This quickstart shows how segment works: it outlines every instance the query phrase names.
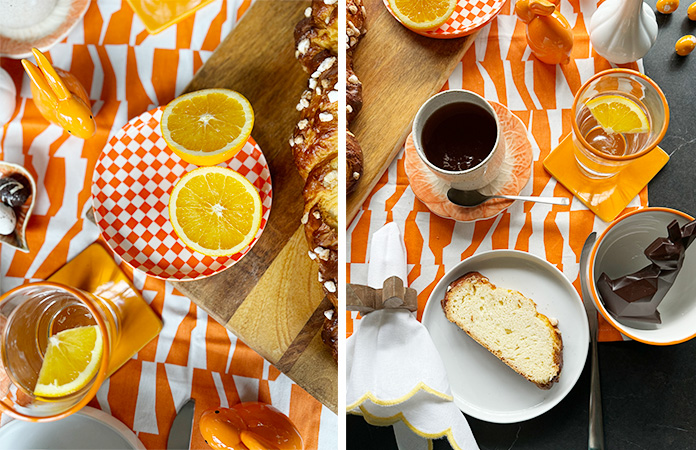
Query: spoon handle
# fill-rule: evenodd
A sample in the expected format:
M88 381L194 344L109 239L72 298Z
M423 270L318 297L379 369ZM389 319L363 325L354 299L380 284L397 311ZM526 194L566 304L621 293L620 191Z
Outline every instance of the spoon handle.
M500 195L491 195L490 198L500 198L533 202L548 204L561 205L569 205L571 201L567 198L563 197L550 197L528 196L522 196Z

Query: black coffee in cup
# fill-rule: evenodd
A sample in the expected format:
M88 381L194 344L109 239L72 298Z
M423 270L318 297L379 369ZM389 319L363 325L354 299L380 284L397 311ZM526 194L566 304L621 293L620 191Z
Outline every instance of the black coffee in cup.
M422 135L422 145L424 154L430 163L444 170L451 171L464 171L480 165L489 155L495 146L497 137L497 127L495 118L487 110L480 106L470 102L457 102L444 105L432 113L427 119L424 125Z

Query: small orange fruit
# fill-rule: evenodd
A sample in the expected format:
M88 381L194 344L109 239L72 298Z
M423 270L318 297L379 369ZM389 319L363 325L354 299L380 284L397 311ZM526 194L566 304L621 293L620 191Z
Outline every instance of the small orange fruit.
M658 11L663 14L670 14L677 10L679 6L679 0L658 0L656 7Z
M696 46L696 36L692 35L686 35L681 38L676 42L675 46L675 50L677 54L681 56L685 56L689 54L693 51Z

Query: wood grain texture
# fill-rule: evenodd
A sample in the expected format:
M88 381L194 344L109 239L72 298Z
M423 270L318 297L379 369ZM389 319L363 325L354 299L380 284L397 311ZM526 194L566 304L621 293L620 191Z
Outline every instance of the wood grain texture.
M309 393L335 412L337 407L337 368L329 353L320 342L321 323L311 319L324 315L323 292L317 280L317 265L308 258L308 248L300 222L304 204L302 196L303 181L296 170L288 141L299 116L295 107L306 86L308 77L294 57L294 26L301 18L310 1L257 0L195 76L185 91L219 87L236 90L250 100L255 112L255 124L252 135L262 149L269 164L273 186L273 199L271 213L264 233L251 251L236 265L214 276L201 280L174 283L178 289L252 348L282 370Z
M317 265L307 257L307 244L302 230L298 229L289 242L271 264L266 273L274 276L263 276L232 317L227 323L227 327L243 339L246 344L255 349L265 358L274 364L278 362L301 331L308 319L314 312L324 296L320 285L317 281Z
M221 323L227 323L277 255L298 228L304 204L301 195L303 182L296 170L288 142L297 119L296 105L308 78L294 58L293 24L302 19L305 2L257 0L249 9L235 28L220 45L194 77L186 91L218 87L236 90L250 100L255 112L255 123L252 135L262 149L269 164L273 186L273 201L269 219L263 234L252 250L233 267L209 278L177 284L177 288L194 300L201 299L204 307L210 310L212 316Z
M363 107L350 127L363 148L364 156L364 174L356 190L347 198L347 224L351 222L382 175L397 154L409 134L413 119L420 106L431 96L440 90L475 38L475 34L463 38L444 40L423 37L408 30L395 20L384 6L382 0L364 0L367 12L367 33L357 48L354 57L354 68L363 85Z

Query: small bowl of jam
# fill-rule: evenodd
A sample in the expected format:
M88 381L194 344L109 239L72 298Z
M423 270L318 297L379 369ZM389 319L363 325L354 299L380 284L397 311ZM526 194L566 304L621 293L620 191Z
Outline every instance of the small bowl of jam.
M414 144L419 156L429 169L454 188L464 190L477 190L489 184L499 175L501 165L505 157L505 145L498 117L489 103L479 95L467 90L450 90L435 95L423 104L416 115L413 125L413 134Z

